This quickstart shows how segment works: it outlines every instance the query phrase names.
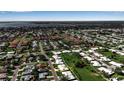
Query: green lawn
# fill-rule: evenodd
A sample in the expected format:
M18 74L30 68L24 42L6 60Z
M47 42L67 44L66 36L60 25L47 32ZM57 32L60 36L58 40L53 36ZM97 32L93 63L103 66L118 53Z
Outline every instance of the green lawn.
M87 65L85 67L81 68L79 68L74 65L76 63L74 62L81 61L80 55L76 53L63 53L65 54L61 54L61 56L69 67L72 69L75 74L79 79L79 80L84 81L103 81L104 80L101 75L100 76L97 72L96 74L95 68L94 68L87 63Z
M105 49L101 49L97 50L97 51L107 57L116 62L124 63L124 56L122 56L118 54L114 53L110 51L106 51Z

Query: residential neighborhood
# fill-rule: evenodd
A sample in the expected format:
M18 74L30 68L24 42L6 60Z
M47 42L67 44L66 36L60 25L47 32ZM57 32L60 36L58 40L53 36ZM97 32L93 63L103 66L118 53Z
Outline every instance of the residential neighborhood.
M1 24L5 24L5 26L0 26L0 81L123 81L124 79L124 22L108 22L104 23L100 22L89 23L85 22L45 22L19 23L18 24L13 22L13 23L0 23Z

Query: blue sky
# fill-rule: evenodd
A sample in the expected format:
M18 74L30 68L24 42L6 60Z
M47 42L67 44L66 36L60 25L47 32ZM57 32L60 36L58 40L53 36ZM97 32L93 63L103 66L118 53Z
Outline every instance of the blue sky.
M81 11L83 12L79 11L77 12L71 11L70 12L68 11L64 12L64 11L38 11L33 12L29 11L25 12L27 11L15 12L17 11L13 12L15 11L9 12L5 11L1 11L0 14L0 21L116 21L114 20L119 21L124 21L124 12L108 12L96 11L98 12L92 11L93 12L87 11Z

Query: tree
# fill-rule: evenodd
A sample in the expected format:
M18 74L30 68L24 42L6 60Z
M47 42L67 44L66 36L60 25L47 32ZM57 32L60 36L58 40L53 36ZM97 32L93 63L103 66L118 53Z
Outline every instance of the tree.
M123 74L121 68L116 68L115 71L115 73L122 75L124 75L124 72Z
M15 66L19 65L19 62L18 61L14 61L11 63Z
M117 48L120 50L122 50L122 48Z
M112 76L108 74L104 72L103 72L103 74L106 78L110 78Z
M75 66L79 68L82 68L87 65L83 63L85 62L81 61L77 61L75 64Z
M61 78L62 81L68 81L68 76L66 76L62 75Z

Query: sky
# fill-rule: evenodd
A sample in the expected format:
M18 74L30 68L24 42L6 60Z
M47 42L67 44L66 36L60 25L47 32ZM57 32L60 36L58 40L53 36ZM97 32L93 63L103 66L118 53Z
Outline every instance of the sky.
M110 12L106 11L107 12L103 11L96 11L98 12L92 11L19 11L21 12L17 11L10 11L12 12L8 11L10 12L6 11L0 11L0 21L124 21L124 12L119 12L121 11L116 12L115 10L114 12L110 11L112 12L108 11Z

